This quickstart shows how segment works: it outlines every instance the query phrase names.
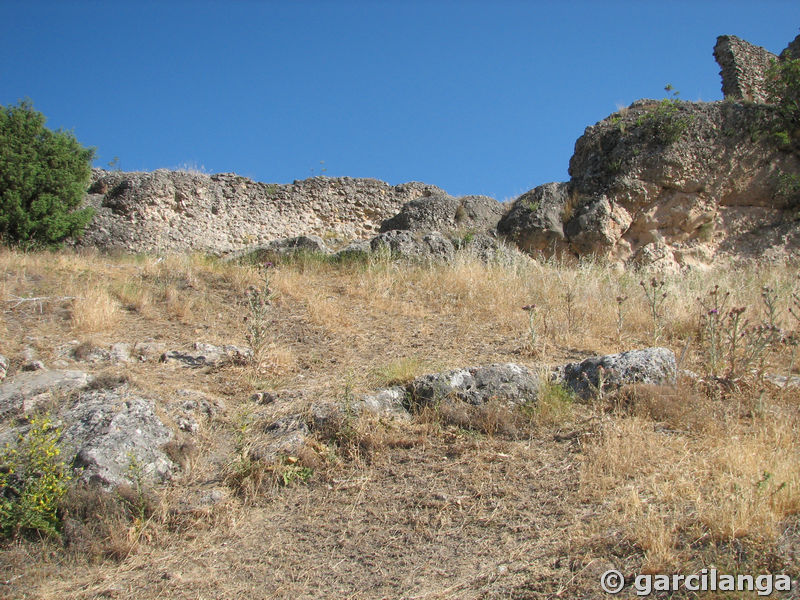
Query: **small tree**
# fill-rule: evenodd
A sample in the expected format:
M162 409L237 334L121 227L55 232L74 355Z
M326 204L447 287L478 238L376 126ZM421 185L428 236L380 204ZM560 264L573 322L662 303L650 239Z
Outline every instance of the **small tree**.
M84 148L71 132L60 130L54 132L45 127L45 117L33 108L29 101L20 101L17 106L0 107L0 241L8 245L17 244L25 246L54 246L71 236L79 235L93 217L92 208L76 209L82 201L91 175L91 161L94 156L95 148Z

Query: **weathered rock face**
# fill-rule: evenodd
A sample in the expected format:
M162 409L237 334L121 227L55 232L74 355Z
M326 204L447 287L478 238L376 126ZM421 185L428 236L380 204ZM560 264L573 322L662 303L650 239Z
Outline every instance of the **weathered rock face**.
M446 261L453 257L455 250L453 244L448 239L438 232L430 232L421 237L407 230L398 231L394 230L380 234L371 240L370 245L371 252L389 251L391 255L399 258L426 261Z
M710 264L718 255L781 258L800 253L800 224L797 219L800 198L785 181L800 174L800 156L772 135L779 114L775 106L767 104L766 73L772 62L800 55L800 36L779 56L732 36L720 36L713 52L722 68L724 102L694 103L671 100L641 100L588 128L577 141L569 170L570 182L543 185L521 196L498 224L498 231L527 252L550 254L566 252L577 256L591 254L617 262L666 270Z
M725 97L729 98L759 102L765 102L768 96L765 89L765 74L771 63L777 59L776 55L763 48L749 43L735 36L718 36L714 51L714 56L721 68L722 90Z
M795 219L794 199L782 195L781 174L800 173L800 157L779 147L769 134L770 121L776 116L773 106L731 102L703 103L642 100L588 128L577 142L570 166L571 181L567 184L547 184L520 197L497 227L524 249L547 252L564 246L575 255L593 254L627 264L654 265L666 269L710 263L718 253L778 257L797 252L800 247L800 224Z
M160 170L148 173L111 172L95 169L87 200L96 210L96 215L79 244L108 249L177 252L191 250L222 254L276 239L309 234L333 234L350 239L374 236L382 221L396 214L404 204L423 195L444 194L438 187L415 182L392 186L378 180L317 177L284 185L259 183L233 174L210 175Z
M467 196L456 198L443 193L423 196L409 202L402 207L399 213L381 224L380 231L385 232L393 230L434 231L445 233L460 231L485 231L494 229L498 221L505 211L505 207L495 199L484 196Z
M91 380L91 376L81 371L67 370L46 370L21 373L0 385L0 420L18 416L29 413L38 406L51 400L54 392L64 393L86 386Z
M497 224L497 232L513 241L520 249L529 252L556 252L567 247L565 238L563 218L567 205L569 193L569 183L546 183L520 196Z
M781 194L781 174L800 172L800 157L782 150L769 136L769 125L775 114L772 106L731 103L686 103L641 101L588 129L578 141L570 164L571 186L576 198L573 214L566 220L565 233L576 253L593 252L619 261L647 263L646 252L671 250L674 265L708 263L719 250L750 256L796 251L800 244L800 231L790 201ZM784 230L778 238L763 235L765 230Z
M65 456L74 456L73 467L80 469L80 479L109 487L127 483L139 477L150 483L160 483L171 477L174 466L161 447L171 440L173 434L163 424L155 413L154 404L151 400L138 396L123 386L122 388L84 392L73 406L59 415L67 425L62 434L59 443L64 449Z

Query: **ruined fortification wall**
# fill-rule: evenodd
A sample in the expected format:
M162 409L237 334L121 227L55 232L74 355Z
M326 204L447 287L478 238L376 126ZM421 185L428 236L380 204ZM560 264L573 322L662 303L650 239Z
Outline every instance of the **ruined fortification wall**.
M723 93L726 98L741 99L762 103L767 101L767 94L765 90L765 74L771 63L779 57L759 46L756 46L737 37L724 35L717 38L717 43L714 48L714 56L721 68L722 86Z
M395 186L373 179L335 178L317 177L288 184L265 184L232 174L211 175L163 170L131 173L95 170L86 202L96 208L96 216L78 244L103 248L137 252L177 252L189 250L221 254L279 238L308 234L354 239L371 237L377 233L383 220L395 215L406 202L420 197L444 192L435 186L414 182Z

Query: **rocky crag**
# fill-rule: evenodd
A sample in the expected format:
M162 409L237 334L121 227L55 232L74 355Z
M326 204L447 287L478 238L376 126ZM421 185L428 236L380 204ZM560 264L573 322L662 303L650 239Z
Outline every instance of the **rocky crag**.
M800 245L799 199L792 183L800 172L800 156L772 135L779 116L776 106L767 103L766 68L779 57L732 36L720 37L714 52L722 68L724 101L709 103L679 101L675 98L660 100L640 100L590 127L576 143L569 170L571 181L540 186L518 198L497 226L499 231L530 253L583 255L592 254L617 262L669 269L708 264L721 255L780 258L797 253ZM780 56L793 58L800 43L800 35Z
M79 244L130 251L173 252L189 250L223 254L274 244L279 239L313 235L340 242L362 240L349 250L374 248L379 233L386 244L399 238L396 230L425 249L412 255L428 254L422 237L437 231L452 241L467 234L499 235L533 255L596 256L622 264L671 269L709 264L721 256L784 258L800 250L800 157L794 144L782 142L773 135L780 111L769 100L766 71L773 62L800 57L800 35L779 56L733 36L719 36L713 53L721 67L724 102L682 102L675 97L662 100L640 100L588 128L578 140L569 166L570 182L544 184L522 195L509 206L483 196L452 197L437 187L417 182L391 186L378 180L318 177L289 184L264 184L231 174L206 175L182 172L124 173L95 170L87 201L98 213Z

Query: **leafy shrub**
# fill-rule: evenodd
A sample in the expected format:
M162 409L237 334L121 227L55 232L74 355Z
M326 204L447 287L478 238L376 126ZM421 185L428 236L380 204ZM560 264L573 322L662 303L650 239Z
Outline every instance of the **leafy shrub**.
M71 478L63 461L59 459L60 451L57 445L59 431L53 428L48 418L31 419L29 431L19 436L17 447L6 446L0 458L0 536L11 538L23 533L39 532L56 536L60 523L58 512L59 502L66 492L68 483Z
M778 110L777 122L772 127L772 138L781 149L788 150L800 150L800 59L787 59L774 62L768 70L766 85L769 102L777 106Z
M27 246L55 246L68 237L80 234L93 216L92 208L76 209L82 201L91 173L91 162L95 149L82 147L71 132L59 130L54 132L45 127L45 116L34 110L30 101L22 101L16 106L0 107L0 240L9 245L16 244Z

